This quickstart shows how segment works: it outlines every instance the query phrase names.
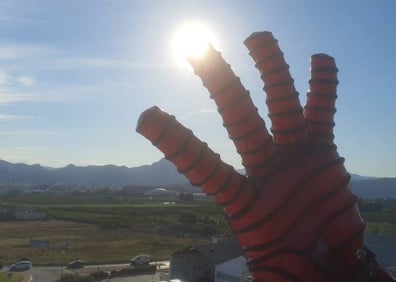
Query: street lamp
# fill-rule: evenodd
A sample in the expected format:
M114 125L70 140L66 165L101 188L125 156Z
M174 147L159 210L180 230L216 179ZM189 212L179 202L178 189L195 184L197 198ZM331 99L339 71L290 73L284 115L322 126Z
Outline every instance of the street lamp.
M62 279L63 275L64 261L63 260L65 252L64 250L61 251L62 255L61 258L62 256L61 267L61 272L60 276Z

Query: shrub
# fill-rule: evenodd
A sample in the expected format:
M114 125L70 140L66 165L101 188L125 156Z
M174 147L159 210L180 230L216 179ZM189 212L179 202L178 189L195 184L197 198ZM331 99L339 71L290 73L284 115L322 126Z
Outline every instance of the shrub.
M218 231L215 227L208 225L209 226L204 226L201 230L201 235L204 236L211 236L215 235L219 233Z
M65 274L63 277L58 280L58 282L94 282L94 278L91 276L83 276L76 274Z
M179 215L179 222L183 223L184 224L193 224L197 223L198 220L196 215L194 213L190 212L184 212Z
M156 266L154 265L140 265L129 268L125 268L118 270L112 270L110 276L112 277L127 276L141 274L152 274L156 272Z
M90 275L94 280L95 281L100 281L105 279L108 278L109 274L109 272L101 271L97 272L95 272L90 274Z
M104 230L113 230L118 228L113 223L109 221L106 221L102 223L101 229Z

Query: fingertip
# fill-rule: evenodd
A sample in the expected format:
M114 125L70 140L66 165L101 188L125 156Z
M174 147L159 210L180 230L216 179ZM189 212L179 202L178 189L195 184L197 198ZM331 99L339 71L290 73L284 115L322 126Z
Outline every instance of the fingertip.
M219 53L213 46L211 43L208 43L208 44L205 51L200 55L198 56L187 56L187 59L191 66L195 69L201 65L206 63L207 65L208 61L209 61L213 60L214 54Z
M260 46L263 42L263 40L266 41L271 41L275 40L275 39L272 33L268 31L261 31L259 32L255 32L253 33L245 39L244 44L247 48L251 51L255 49Z
M142 128L146 121L154 115L154 114L159 112L162 111L158 106L152 106L141 113L138 120L137 125L135 130L140 133Z
M319 53L311 56L311 70L312 68L319 69L324 68L331 69L334 71L338 71L338 68L337 70L336 65L334 57L324 53Z
M316 53L318 54L314 54L310 57L313 58L327 59L332 60L334 61L334 57L331 56L325 53Z

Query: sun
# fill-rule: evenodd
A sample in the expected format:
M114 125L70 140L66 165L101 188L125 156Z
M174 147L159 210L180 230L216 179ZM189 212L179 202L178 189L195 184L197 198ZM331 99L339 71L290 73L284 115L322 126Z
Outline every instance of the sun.
M216 48L218 47L218 42L214 33L209 27L202 24L195 23L191 23L183 26L177 30L173 38L172 45L172 49L175 57L179 64L183 65L187 65L187 58L198 59L205 55L209 45L211 45Z

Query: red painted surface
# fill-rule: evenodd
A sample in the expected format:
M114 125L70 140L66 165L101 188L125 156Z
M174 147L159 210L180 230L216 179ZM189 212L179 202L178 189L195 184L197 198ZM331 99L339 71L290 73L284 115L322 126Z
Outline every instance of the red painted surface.
M350 177L343 165L344 161L337 153L333 134L337 79L337 69L333 58L324 54L312 55L310 87L305 108L301 107L289 70L276 40L270 32L259 32L251 35L245 42L265 84L264 89L267 95L267 106L272 125L270 134L252 101L248 92L218 52L211 48L203 59L191 60L194 70L210 93L217 106L225 127L242 159L247 175L240 175L230 166L221 161L220 156L214 152L188 129L184 127L172 116L154 106L141 114L136 130L148 139L164 153L165 157L173 162L179 171L187 176L191 183L202 188L205 193L215 196L216 202L223 206L231 227L249 261L249 268L257 281L361 281L358 275L361 262L356 255L357 250L363 246L362 236L365 224L360 216L356 203L356 198L348 188ZM394 281L375 264L375 272L370 278L383 276L376 281Z

